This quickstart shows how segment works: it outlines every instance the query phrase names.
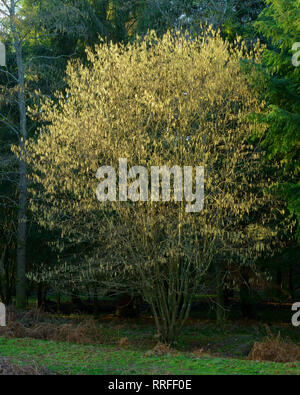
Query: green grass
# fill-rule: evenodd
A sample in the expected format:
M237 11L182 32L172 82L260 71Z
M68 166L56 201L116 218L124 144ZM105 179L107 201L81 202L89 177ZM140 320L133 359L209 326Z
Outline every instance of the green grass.
M300 374L300 364L287 364L249 361L241 359L219 358L207 356L198 358L189 353L181 352L175 355L151 356L145 357L143 350L120 349L116 346L90 345L82 345L30 339L9 339L0 337L0 355L11 359L14 363L29 364L33 362L45 367L54 372L61 374L114 374L118 375L127 374L193 374L197 375L206 374L245 374L258 375L267 374L271 375L284 374Z

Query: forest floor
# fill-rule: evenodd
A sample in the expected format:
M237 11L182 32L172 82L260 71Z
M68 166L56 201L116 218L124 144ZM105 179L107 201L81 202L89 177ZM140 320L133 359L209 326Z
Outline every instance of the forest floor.
M239 320L229 321L222 329L217 327L214 320L195 317L190 319L174 348L169 348L159 343L151 317L145 315L138 319L121 319L111 314L103 315L96 318L82 315L68 315L43 313L31 311L23 314L17 313L9 313L8 326L0 329L0 357L8 358L11 364L21 367L34 366L42 371L57 374L251 374L255 375L266 374L300 374L300 329L292 327L290 323L271 323L268 327L263 323Z

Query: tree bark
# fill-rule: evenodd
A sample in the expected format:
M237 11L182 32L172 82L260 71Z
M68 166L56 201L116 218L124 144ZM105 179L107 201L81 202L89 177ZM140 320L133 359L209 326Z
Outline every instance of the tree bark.
M240 298L242 314L244 318L249 319L255 319L256 317L256 309L252 294L251 293L251 288L249 280L249 276L247 272L247 270L243 270L241 271L243 280L240 286Z
M37 288L37 307L40 308L43 306L43 288L41 284L42 283L38 283Z
M222 326L224 325L226 318L225 300L224 295L224 272L223 265L221 262L217 262L215 267L216 273L216 303L217 301L216 308L216 317L217 325Z
M292 263L290 263L288 271L288 275L289 289L291 297L291 298L294 302L295 298L295 291L293 277L293 268Z
M20 130L19 175L19 200L18 223L17 254L17 267L16 290L16 307L23 310L26 306L26 237L27 215L27 176L26 153L26 142L27 138L26 117L25 88L25 80L23 59L22 52L22 43L17 31L16 18L16 7L15 0L11 0L10 15L10 23L13 36L13 43L14 47L18 72L18 103L20 122Z

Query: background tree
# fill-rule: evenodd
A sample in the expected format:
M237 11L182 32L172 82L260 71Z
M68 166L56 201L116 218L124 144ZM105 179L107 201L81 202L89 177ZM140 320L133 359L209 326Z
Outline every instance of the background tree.
M300 67L296 67L292 62L292 58L295 53L292 48L295 42L299 42L300 32L299 20L300 14L300 5L298 1L266 0L267 6L262 12L254 26L268 44L264 52L263 63L267 84L262 94L272 110L261 120L269 125L263 137L263 146L268 152L268 159L274 169L273 176L277 177L277 184L274 193L284 198L288 203L288 210L298 221L293 235L287 241L287 249L273 261L273 277L277 278L274 285L278 289L282 288L283 281L285 278L286 289L290 290L291 297L295 299L295 288L299 288L300 273L298 267L300 247L300 185L299 181L300 169L300 72Z
M18 1L14 0L2 0L0 4L0 12L4 18L4 23L7 23L12 36L12 45L14 50L17 68L17 74L14 78L16 82L18 112L19 124L17 128L13 127L6 116L4 119L7 125L18 134L19 146L19 178L18 191L19 195L18 216L17 256L17 267L16 296L17 306L22 309L26 304L26 252L26 227L27 217L26 213L27 199L27 175L26 154L27 124L25 94L25 78L24 61L22 49L22 33L20 32L17 11Z
M223 24L231 18L234 14L234 0L228 0L217 1L213 0L175 0L171 1L157 0L146 0L141 2L138 2L139 6L136 13L136 32L141 35L147 34L147 30L152 29L156 31L158 35L163 35L169 28L178 29L186 29L193 34L198 34L202 30L200 25L211 26L216 30L222 28Z
M5 43L8 55L7 68L1 68L1 140L4 144L2 149L1 174L1 194L3 226L3 251L7 251L7 241L16 244L13 240L17 239L17 295L16 302L18 307L24 308L26 301L26 287L25 280L27 255L34 256L34 248L26 252L26 238L28 234L27 226L31 221L26 210L27 202L27 179L25 143L28 135L33 135L38 124L27 117L26 106L38 103L45 96L49 97L58 89L64 89L66 85L64 80L67 61L71 56L85 58L84 47L88 44L92 45L97 39L99 34L108 38L112 33L111 22L108 18L109 1L96 2L82 1L57 1L35 0L13 1L4 0L0 2L1 22L1 40ZM32 247L40 238L40 234L36 225L32 224L29 235ZM17 143L20 149L18 163L10 151L10 147ZM34 260L38 262L40 257L36 256ZM16 166L19 165L18 176ZM18 227L18 236L15 232ZM18 183L18 191L15 190ZM11 258L15 253L11 252Z
M297 264L299 260L299 247L294 243L299 231L299 140L299 68L295 68L292 63L293 45L299 38L299 2L270 1L264 2L257 1L253 6L249 7L249 2L243 0L235 5L236 13L223 30L229 38L234 38L236 33L242 34L248 42L258 39L258 35L264 41L267 47L264 52L263 61L263 78L257 78L256 84L260 95L270 106L270 111L260 118L268 127L263 135L258 137L262 140L262 147L268 151L265 170L276 186L274 192L276 196L284 199L288 202L289 212L280 215L282 221L291 214L296 218L298 223L287 236L283 236L280 249L274 252L274 257L266 257L244 271L247 275L244 281L241 275L242 287L240 294L244 312L253 316L253 306L254 300L250 297L251 289L248 279L250 272L252 277L260 276L272 278L272 282L266 280L266 288L273 288L273 297L278 297L279 293L285 300L288 294L295 301L295 293L299 286L299 270ZM222 290L226 284L226 270L221 277L225 282L222 286L217 288ZM218 306L222 305L223 292L218 292L219 298ZM221 317L225 310L221 309L219 313ZM258 20L253 24L260 12Z
M292 49L294 43L299 41L300 31L299 21L300 9L300 3L294 0L287 2L280 0L267 0L268 7L263 11L255 25L259 32L269 39L271 45L264 53L264 62L268 79L268 88L266 92L266 99L272 110L264 120L269 126L264 137L264 146L268 148L269 158L278 165L279 169L278 175L281 179L277 189L282 192L289 202L289 209L298 219L299 225L300 213L300 186L299 182L300 166L300 141L299 136L300 114L300 68L292 65L292 57L294 53ZM296 237L299 237L299 226Z

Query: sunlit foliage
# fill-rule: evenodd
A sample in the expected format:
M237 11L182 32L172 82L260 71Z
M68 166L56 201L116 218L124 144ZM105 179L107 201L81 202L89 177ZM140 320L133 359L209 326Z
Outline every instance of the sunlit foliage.
M87 51L89 66L78 63L70 64L67 71L69 88L65 94L58 94L57 101L48 101L38 110L44 122L37 141L29 144L29 159L33 177L31 208L43 226L61 231L60 250L73 248L72 261L66 256L58 266L43 274L42 278L54 283L78 287L82 284L93 283L100 289L133 290L141 294L151 307L159 333L164 341L172 344L189 314L191 301L212 261L223 257L243 265L271 248L277 236L275 221L280 206L275 200L271 201L268 192L271 183L265 179L261 163L263 153L249 143L249 137L259 125L250 120L249 115L264 110L264 105L252 93L249 82L250 75L243 74L240 65L241 59L260 62L260 45L248 51L240 40L231 45L209 29L205 35L191 40L179 33L169 32L159 39L153 31L145 39L126 46L102 43L96 47L95 52ZM150 166L205 166L205 207L200 213L186 213L185 202L175 202L173 195L170 202L99 202L96 197L96 170L103 165L109 165L118 170L119 158L128 158L128 167L140 165L150 170Z

